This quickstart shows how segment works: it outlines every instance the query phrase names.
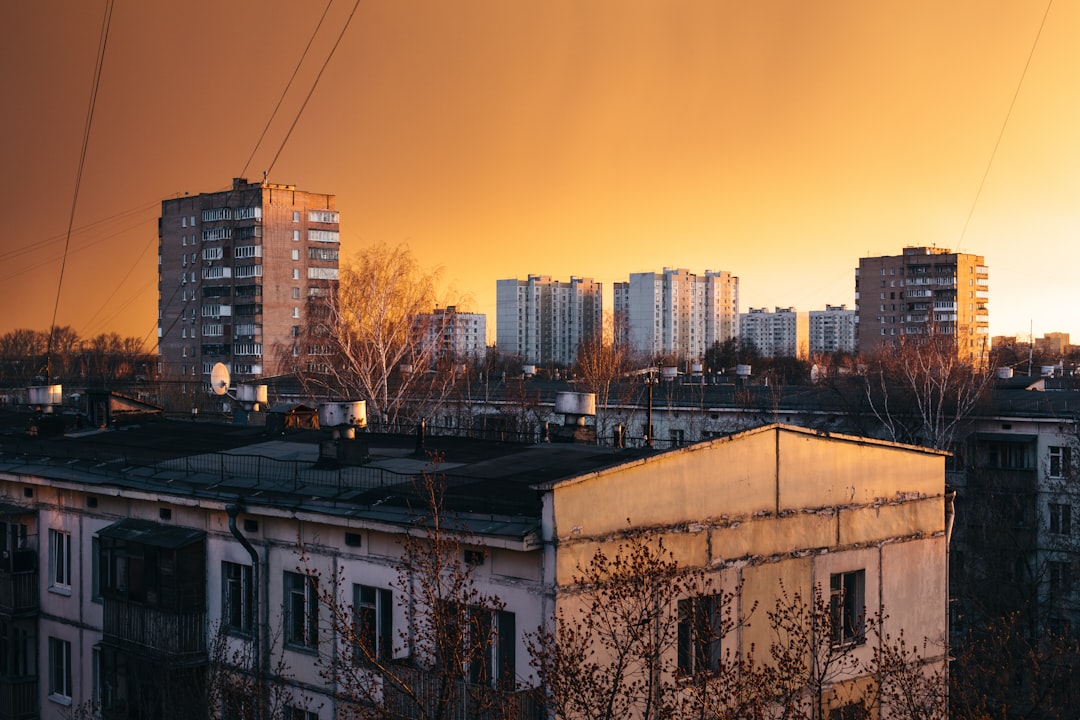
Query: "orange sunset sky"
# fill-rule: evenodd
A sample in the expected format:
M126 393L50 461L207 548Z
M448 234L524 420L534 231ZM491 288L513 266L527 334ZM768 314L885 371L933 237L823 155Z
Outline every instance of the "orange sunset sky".
M344 255L374 243L407 243L426 267L442 266L445 286L471 310L487 313L489 338L495 338L495 280L536 274L592 277L604 283L608 309L612 282L667 266L731 271L741 278L741 311L760 306L820 309L827 303L854 306L854 270L861 255L898 254L904 245L934 245L984 255L990 268L991 334L1065 331L1079 341L1077 270L1080 242L1080 3L1023 1L429 0L362 1L286 143L286 134L355 5L352 0L334 0L280 112L245 167L327 4L322 0L117 0L112 15L56 318L86 337L110 330L156 342L156 225L161 199L224 188L241 175L337 195ZM0 333L19 327L46 330L53 316L106 0L3 1L0 17L0 260Z

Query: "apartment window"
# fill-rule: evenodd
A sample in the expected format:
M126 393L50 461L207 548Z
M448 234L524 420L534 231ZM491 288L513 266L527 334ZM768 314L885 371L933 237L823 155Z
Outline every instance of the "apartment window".
M299 241L300 239L300 231L298 230L293 230L292 236L292 240L295 241Z
M686 599L678 601L678 671L680 675L691 676L701 674L713 674L719 672L720 662L720 645L722 633L722 622L720 600L719 596L711 595Z
M300 318L300 308L295 306L292 309L292 317L296 319Z
M291 253L291 258L293 261L297 261L300 259L299 254L299 250L297 249L293 249Z
M71 586L71 534L66 532L50 529L49 534L50 588L70 592Z
M862 703L851 703L829 710L829 720L866 720L869 716L867 709Z
M36 639L33 631L18 623L0 619L0 676L7 678L19 678L37 675L35 652L36 648Z
M287 707L286 709L285 720L318 720L318 715L316 712L294 707Z
M292 290L292 297L295 299L300 299L301 295L301 291L299 287L293 287Z
M300 573L284 572L284 606L286 643L295 647L316 649L318 642L318 601L316 580Z
M294 211L292 220L295 224L296 223L300 222L300 212L298 211ZM297 232L299 231L295 231L293 232Z
M457 603L445 603L443 609L448 638L461 638L461 647L448 646L440 649L445 663L463 663L468 669L468 682L477 685L485 685L493 687L513 684L516 674L515 662L516 620L513 612L498 611Z
M250 634L254 624L254 616L253 571L252 566L224 561L222 565L222 586L223 590L222 607L222 620L229 631L242 634Z
M1071 459L1071 455L1070 448L1061 446L1051 446L1049 449L1049 456L1048 477L1058 479L1066 477Z
M865 640L863 632L865 612L865 570L859 570L844 573L832 574L830 578L830 603L833 643L837 645L852 644L862 644Z
M299 280L300 278L300 273L298 268L294 268L292 271L292 279L295 280Z
M1054 534L1065 535L1067 536L1071 534L1071 505L1065 504L1049 503L1049 533Z
M353 584L353 603L355 615L355 636L358 644L354 649L354 661L359 662L365 659L384 659L392 656L392 616L391 591L359 584Z
M1062 594L1071 592L1071 564L1067 561L1049 561L1047 565L1049 586L1050 594L1056 596Z
M72 693L71 652L71 646L70 642L49 636L49 695L50 699L70 704Z

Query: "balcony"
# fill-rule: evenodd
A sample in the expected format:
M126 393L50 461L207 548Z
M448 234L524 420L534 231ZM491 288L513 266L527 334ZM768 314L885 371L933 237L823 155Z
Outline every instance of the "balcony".
M137 602L105 597L103 607L103 642L110 645L167 657L175 662L200 661L206 657L207 616L205 611L171 611Z
M36 569L27 571L11 572L0 571L0 614L7 615L19 615L32 614L38 612L38 573Z
M16 677L0 676L0 720L36 720L38 713L37 699L38 695L38 682L36 677Z

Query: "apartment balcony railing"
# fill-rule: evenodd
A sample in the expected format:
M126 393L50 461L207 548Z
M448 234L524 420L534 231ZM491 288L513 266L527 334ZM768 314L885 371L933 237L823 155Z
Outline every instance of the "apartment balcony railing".
M198 661L206 656L207 615L205 611L170 611L136 602L120 600L105 596L103 606L103 642L140 651L164 655L175 662Z
M14 572L0 571L0 614L12 615L36 613L39 607L38 598L38 573L35 569Z
M0 720L35 720L38 716L38 681L36 676L26 677L14 677L0 676Z

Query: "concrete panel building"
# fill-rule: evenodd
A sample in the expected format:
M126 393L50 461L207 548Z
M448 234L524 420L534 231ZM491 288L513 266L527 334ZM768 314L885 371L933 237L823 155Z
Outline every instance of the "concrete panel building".
M499 351L507 355L518 356L526 363L543 366L553 364L568 366L574 363L579 348L583 341L599 337L602 332L602 284L589 278L571 277L569 281L554 280L549 276L529 275L526 280L506 279L497 281L496 343Z
M809 311L809 322L810 354L854 353L856 349L858 323L856 310L847 310L846 305L833 306L828 304L825 310Z
M164 378L180 382L181 391L202 392L209 387L210 370L218 361L225 364L237 382L281 372L280 353L307 351L296 341L308 320L309 305L337 291L339 252L339 216L333 195L301 191L292 186L235 179L228 190L163 200L159 228L159 301L158 324L159 371Z
M459 312L455 306L449 306L445 308L437 308L431 313L418 316L415 320L414 331L419 334L418 342L426 349L431 348L433 352L423 353L435 359L448 361L461 360L483 360L486 350L486 314Z
M858 352L868 353L899 342L905 338L918 339L933 336L951 338L960 360L978 365L987 363L990 346L988 312L989 292L987 267L983 256L952 252L944 247L906 246L900 255L861 258L856 273L856 308L858 315Z
M370 462L362 467L320 468L316 463L324 437L313 433L253 443L246 428L165 421L124 431L123 449L109 443L110 434L55 440L47 457L0 455L1 535L15 543L21 563L0 566L0 587L24 587L18 606L0 605L0 622L19 625L32 662L5 678L17 691L3 697L22 703L10 716L58 718L92 701L106 719L162 717L183 687L195 687L212 660L215 628L223 628L231 658L259 643L266 668L282 668L273 681L292 689L289 713L310 720L336 718L348 703L319 671L346 642L307 575L331 584L380 619L377 636L401 668L410 664L416 609L398 585L403 540L420 527L415 481L432 470L429 459L409 457L413 438L369 435ZM895 637L903 630L913 645L925 638L941 652L922 658L932 670L944 666L947 611L945 453L770 424L754 430L666 452L622 450L585 445L489 443L430 437L430 447L444 457L446 527L468 539L465 559L479 592L498 597L503 605L489 627L490 689L508 693L526 719L546 716L525 698L537 684L525 635L578 606L584 589L575 587L576 570L600 547L613 554L624 532L663 541L684 568L700 568L739 596L740 613L772 605L780 588L809 597L841 583L852 592L839 598L853 623L883 610L885 631ZM768 646L768 623L756 621L731 638L735 652ZM868 658L877 645L859 632L842 639L853 654ZM858 687L858 676L831 677L830 684ZM96 447L92 463L76 459Z
M764 308L750 308L748 313L740 314L740 341L747 343L752 343L764 357L788 357L807 358L810 348L809 317L807 312L798 312L793 308L785 308L777 307L773 313Z
M700 360L711 345L739 336L739 278L726 271L707 271L701 276L684 269L664 268L662 273L633 273L627 282L614 283L613 300L617 339L630 347L632 351L649 359L674 356L680 360Z

